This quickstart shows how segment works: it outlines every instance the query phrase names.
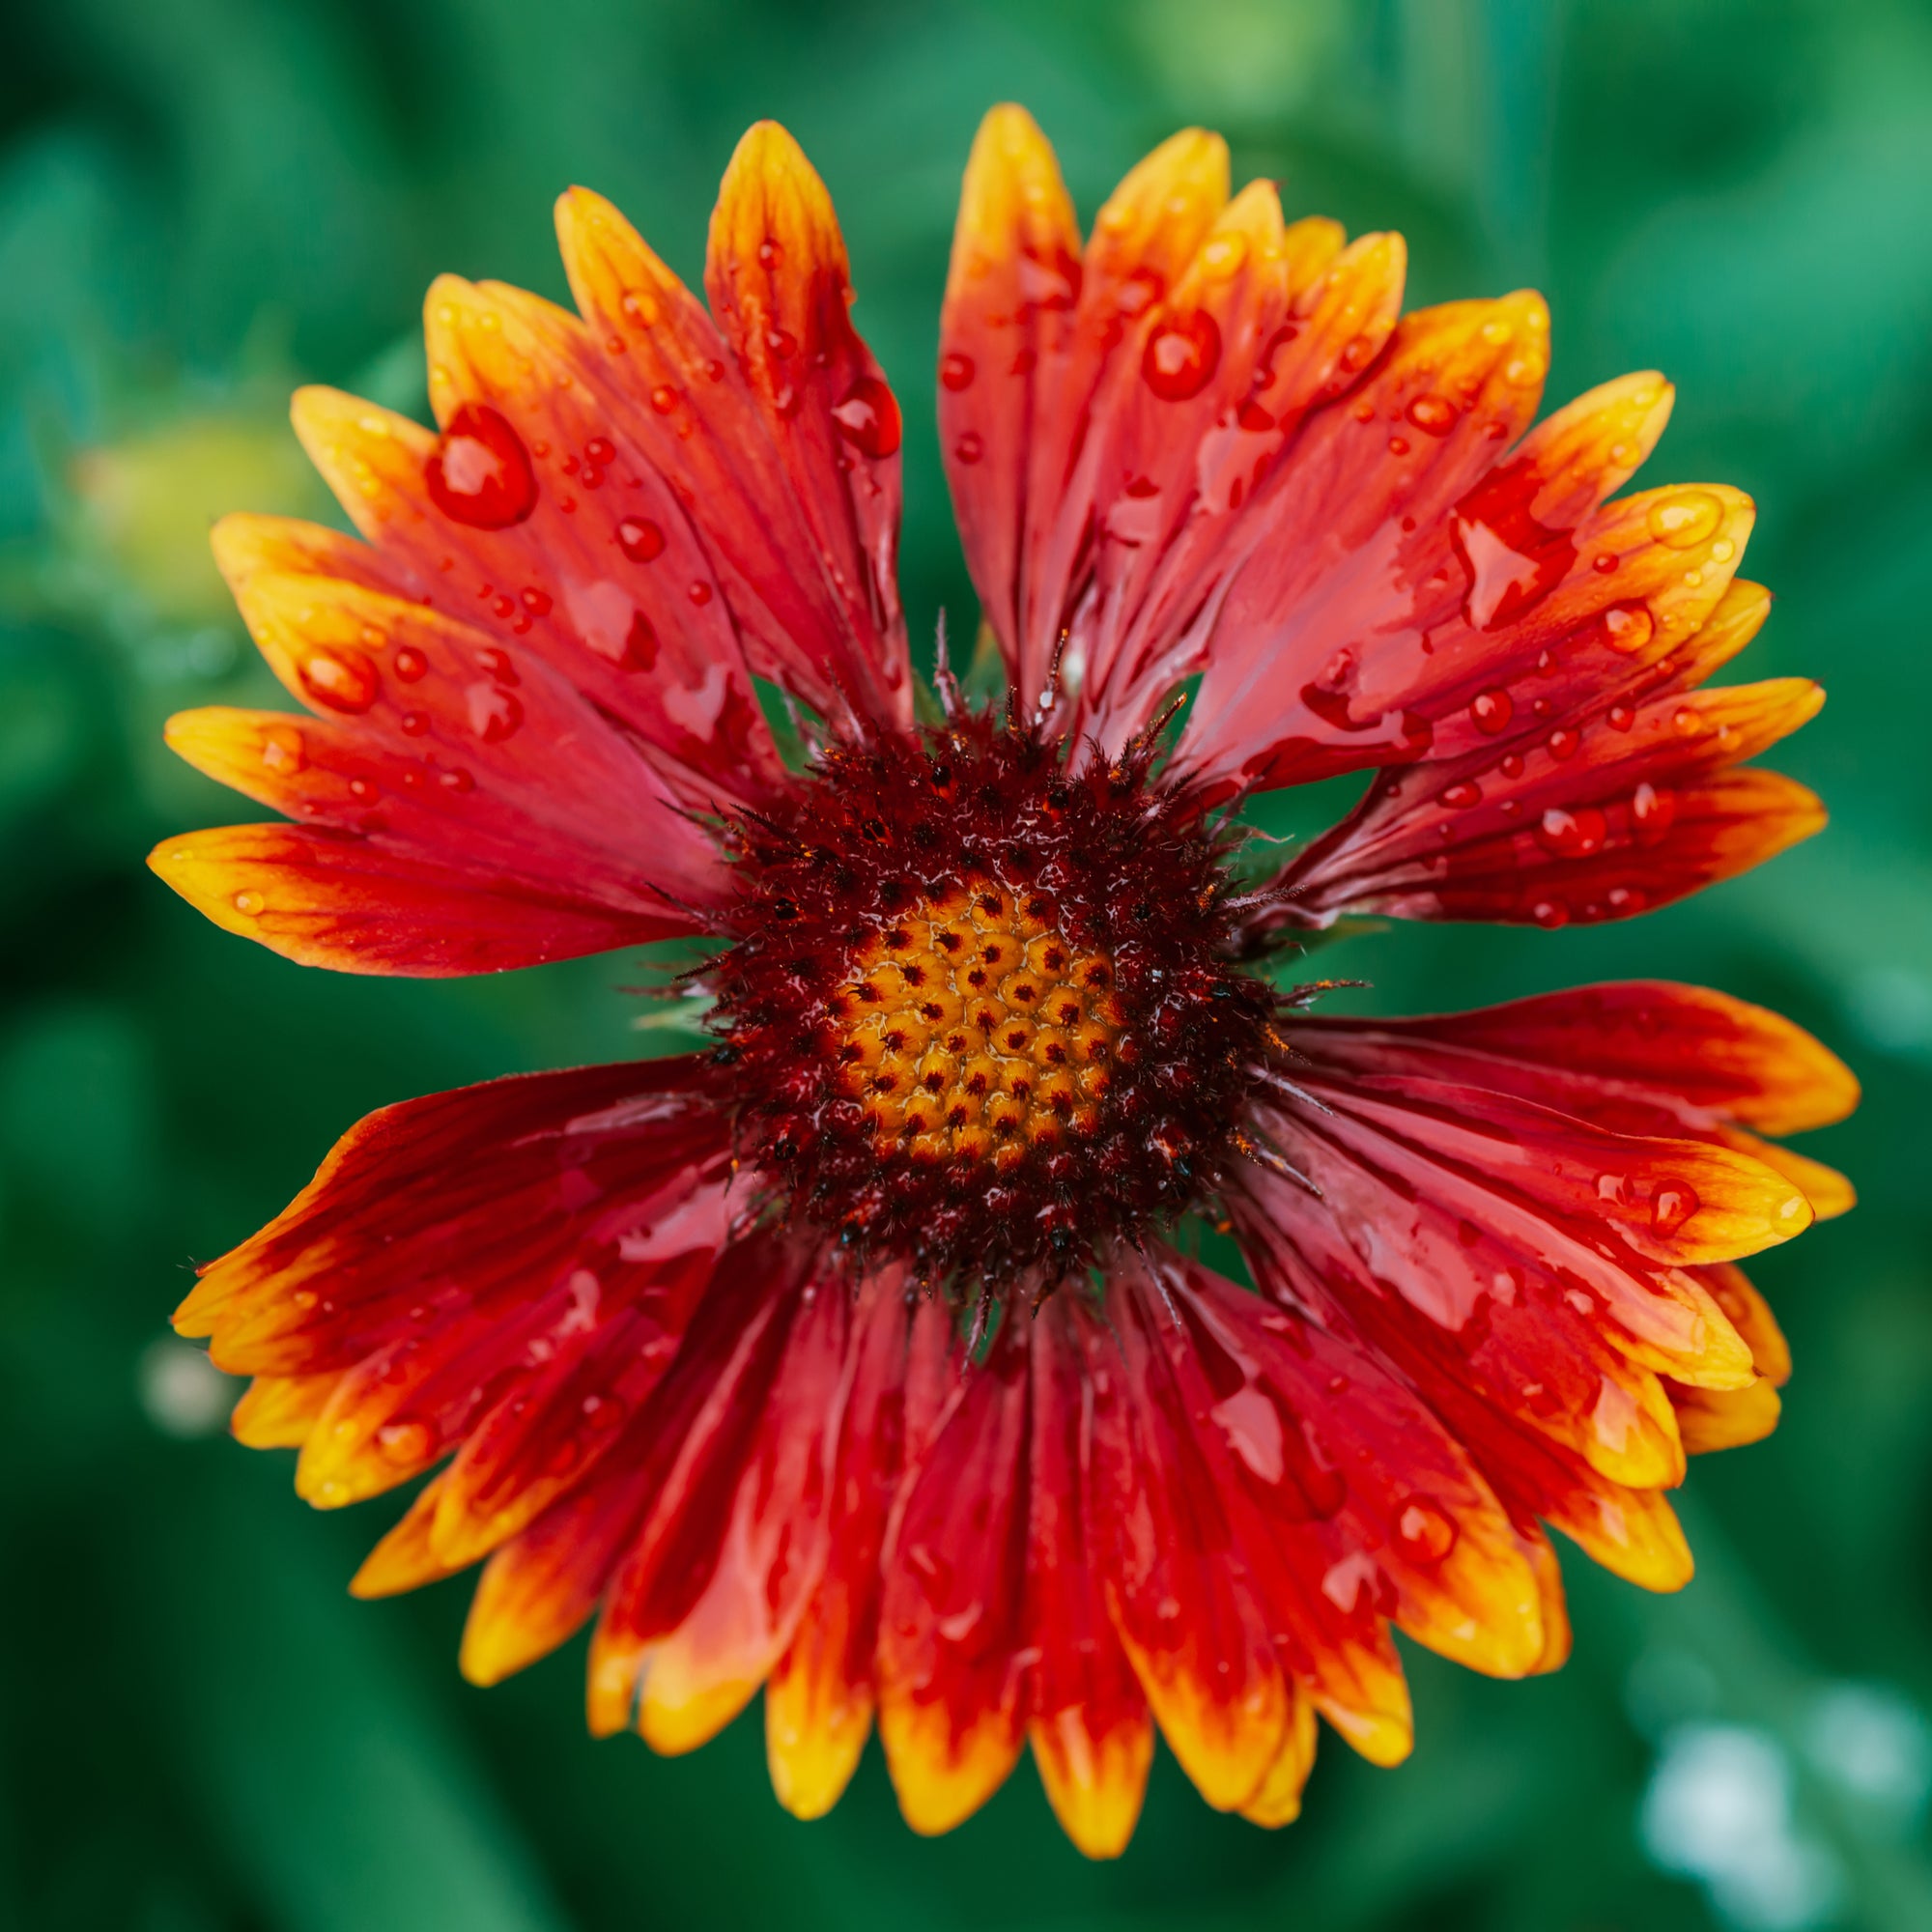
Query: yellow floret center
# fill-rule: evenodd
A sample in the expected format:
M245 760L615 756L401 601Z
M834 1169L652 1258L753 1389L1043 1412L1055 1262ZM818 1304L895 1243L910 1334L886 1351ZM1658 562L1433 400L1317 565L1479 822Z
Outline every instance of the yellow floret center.
M985 881L930 898L880 929L856 951L835 1005L837 1089L857 1102L878 1151L926 1161L976 1161L1010 1173L1036 1149L1045 1152L1096 1134L1120 1048L1122 1024L1111 961L1102 953L1076 950L1055 927L1044 903Z

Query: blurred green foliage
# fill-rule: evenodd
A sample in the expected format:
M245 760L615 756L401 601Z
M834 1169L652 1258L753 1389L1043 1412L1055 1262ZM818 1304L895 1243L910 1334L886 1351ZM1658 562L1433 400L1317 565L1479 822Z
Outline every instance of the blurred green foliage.
M1932 1766L1932 1209L1922 1127L1932 1097L1932 694L1925 623L1932 442L1932 14L1910 0L73 0L9 9L0 89L0 1926L154 1932L547 1932L602 1926L1558 1928L1932 1924L1923 1813ZM340 1128L377 1103L509 1069L637 1052L630 961L600 960L477 983L384 983L310 974L213 931L147 876L140 858L164 831L245 814L160 751L162 716L209 700L276 701L205 557L204 525L224 507L327 512L284 425L285 391L313 378L422 408L413 307L436 270L496 275L561 296L547 206L573 180L611 193L687 274L731 142L755 116L783 118L828 177L849 232L866 328L908 406L907 607L972 616L929 428L937 311L958 175L977 117L1006 97L1026 100L1055 138L1083 209L1156 138L1194 119L1229 133L1238 173L1281 177L1288 205L1408 233L1417 301L1538 283L1555 309L1554 396L1654 363L1682 385L1676 422L1646 481L1714 477L1747 487L1763 511L1748 565L1781 599L1746 674L1822 673L1833 702L1779 761L1827 793L1833 829L1760 873L1637 923L1559 934L1407 929L1353 937L1323 957L1393 1009L1473 1004L1604 975L1701 979L1788 1010L1849 1055L1869 1085L1862 1113L1814 1145L1859 1179L1862 1208L1757 1265L1798 1350L1784 1426L1771 1443L1695 1466L1685 1502L1701 1575L1681 1598L1655 1601L1572 1562L1578 1656L1553 1680L1498 1686L1416 1656L1419 1748L1400 1772L1373 1773L1329 1739L1300 1825L1274 1836L1208 1813L1164 1760L1128 1858L1089 1867L1063 1844L1028 1771L952 1839L920 1842L900 1827L875 1753L831 1821L800 1827L768 1795L756 1715L686 1763L582 1734L578 1646L488 1694L454 1672L464 1584L371 1607L341 1587L389 1509L314 1517L289 1494L287 1458L245 1455L218 1434L225 1391L164 1329L190 1269L279 1208Z

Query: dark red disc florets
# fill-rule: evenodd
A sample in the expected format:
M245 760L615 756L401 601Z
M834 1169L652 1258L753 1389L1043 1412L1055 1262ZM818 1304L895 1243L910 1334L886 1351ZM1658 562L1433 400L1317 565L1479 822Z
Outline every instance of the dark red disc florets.
M1210 1197L1228 1167L1253 1065L1266 1057L1272 991L1235 964L1236 920L1227 908L1229 842L1189 797L1150 779L1150 752L1071 772L1059 745L964 715L941 730L829 751L782 808L734 828L743 891L725 924L734 945L707 971L746 1158L764 1173L790 1215L827 1229L866 1257L901 1256L931 1283L1000 1290L1031 1275L1043 1285Z

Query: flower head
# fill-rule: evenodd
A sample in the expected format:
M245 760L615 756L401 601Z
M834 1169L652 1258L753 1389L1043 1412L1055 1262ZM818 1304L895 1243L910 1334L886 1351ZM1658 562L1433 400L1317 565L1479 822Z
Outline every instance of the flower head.
M1766 593L1735 580L1751 505L1717 485L1616 497L1662 431L1670 390L1655 374L1611 383L1537 423L1548 320L1533 295L1400 315L1401 242L1284 217L1266 183L1230 196L1222 143L1185 132L1131 172L1083 241L1046 142L1019 109L996 109L973 148L945 306L939 424L968 561L1009 690L976 710L940 656L934 705L921 706L895 580L900 412L851 321L846 256L824 186L781 129L754 128L724 182L700 304L604 201L573 189L557 212L577 316L501 285L439 281L426 312L437 432L328 390L297 397L296 426L363 539L280 519L229 518L215 548L258 643L307 714L205 710L170 726L183 755L286 818L166 840L156 869L217 922L298 960L366 973L478 973L672 937L700 942L713 1046L684 1057L513 1078L387 1108L355 1126L281 1217L207 1269L176 1320L252 1383L234 1419L244 1442L300 1446L298 1491L331 1507L434 1473L355 1579L374 1597L485 1562L462 1650L471 1679L495 1682L591 1621L589 1720L674 1751L701 1744L763 1688L773 1782L801 1816L835 1803L875 1719L907 1819L942 1831L984 1802L1030 1742L1053 1807L1083 1850L1116 1853L1134 1828L1156 1725L1209 1804L1274 1825L1295 1815L1320 1716L1378 1764L1409 1749L1410 1709L1389 1629L1498 1676L1553 1668L1569 1646L1549 1523L1634 1582L1676 1588L1690 1560L1665 1497L1690 1452L1752 1440L1776 1423L1784 1343L1736 1262L1851 1204L1842 1178L1764 1139L1838 1118L1857 1098L1847 1070L1788 1022L1718 993L1648 980L1412 1021L1332 1017L1281 969L1300 942L1348 912L1554 925L1634 914L1760 861L1822 822L1808 792L1744 762L1816 710L1808 681L1704 688L1763 621ZM1275 861L1240 826L1251 795L1351 771L1376 774L1342 824ZM1248 1283L1203 1260L1206 1223L1235 1235ZM789 705L809 756L781 756L778 707Z

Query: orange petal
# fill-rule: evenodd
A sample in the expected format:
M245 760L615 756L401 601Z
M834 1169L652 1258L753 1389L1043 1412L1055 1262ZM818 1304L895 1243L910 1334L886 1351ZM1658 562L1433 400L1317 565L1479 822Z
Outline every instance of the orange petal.
M162 840L148 864L175 891L223 929L260 942L296 962L349 972L440 977L496 971L639 944L689 930L683 915L585 908L533 889L489 888L455 867L386 851L352 834L274 824L206 830Z
M1255 1795L1240 1807L1240 1815L1251 1823L1274 1830L1294 1821L1300 1815L1302 1792L1314 1762L1317 1740L1315 1706L1305 1697L1297 1695L1281 1750Z
M855 1770L871 1725L874 1698L872 1683L880 1587L879 1562L888 1507L898 1478L909 1331L902 1283L895 1269L873 1274L854 1310L858 1340L851 1386L841 1419L838 1469L832 1496L835 1521L826 1567L788 1648L773 1669L766 1688L767 1762L779 1803L801 1818L820 1817L836 1804Z
M817 556L867 681L844 697L902 727L911 721L911 684L896 580L900 472L900 412L880 369L850 323L851 285L843 241L826 188L791 136L773 122L755 125L740 142L725 174L711 223L705 277L714 311L759 409L783 475L810 529Z
M256 1376L236 1405L229 1419L230 1433L242 1444L256 1448L300 1447L314 1427L340 1378L334 1373L311 1376Z
M1088 1858L1115 1858L1124 1849L1139 1817L1154 1738L1147 1704L1107 1611L1097 1567L1094 1526L1085 1518L1084 1368L1066 1307L1055 1296L1037 1313L1030 1342L1032 1391L1025 1622L1028 1647L1038 1654L1032 1669L1028 1736L1048 1801L1069 1837Z
M1737 1266L1730 1264L1717 1264L1697 1270L1699 1278L1749 1346L1756 1370L1775 1386L1782 1386L1789 1378L1792 1364L1788 1344L1763 1295Z
M841 1409L847 1393L848 1297L833 1283L819 1293L793 1325L777 1376L764 1397L757 1434L745 1462L712 1577L686 1617L657 1647L644 1686L637 1726L648 1745L667 1755L688 1751L706 1742L747 1705L789 1644L829 1558L832 1535L831 1493Z
M962 1369L958 1390L898 1504L886 1556L877 1666L878 1727L901 1810L914 1831L928 1834L950 1830L985 1803L1016 1763L1024 1736L1024 1666L1018 1660L1024 1580L1025 1464L1029 1406L1026 1350L1009 1337L982 1365Z
M444 1478L437 1477L420 1492L401 1520L372 1548L349 1585L351 1595L369 1601L408 1592L452 1574L462 1566L446 1562L433 1549L429 1534Z
M1770 1435L1776 1427L1781 1406L1777 1390L1768 1378L1762 1378L1746 1388L1727 1392L1673 1387L1672 1395L1686 1450L1692 1455L1754 1443Z
M1111 1614L1163 1736L1206 1801L1219 1810L1236 1810L1258 1793L1281 1750L1294 1699L1228 1526L1212 1475L1194 1440L1176 1426L1180 1404L1159 1348L1149 1335L1138 1299L1122 1296L1111 1336L1083 1319L1081 1339L1095 1394L1091 1515L1104 1528L1103 1570Z

